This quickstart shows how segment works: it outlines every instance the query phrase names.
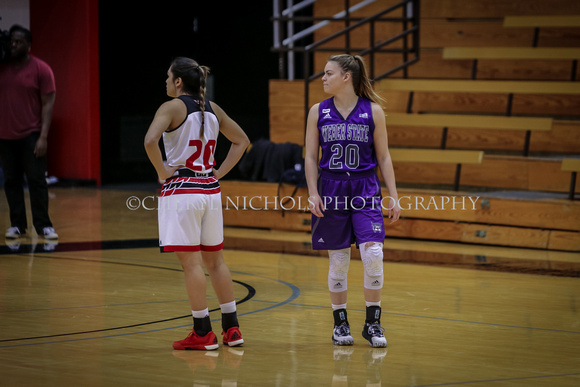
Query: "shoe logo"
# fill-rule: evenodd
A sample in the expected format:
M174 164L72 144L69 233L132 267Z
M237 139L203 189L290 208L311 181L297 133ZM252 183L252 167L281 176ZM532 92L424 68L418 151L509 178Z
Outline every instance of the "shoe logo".
M240 336L237 331L234 331L231 337L231 340L236 340L240 338Z
M321 238L317 241L320 243L325 243L323 239L324 238Z

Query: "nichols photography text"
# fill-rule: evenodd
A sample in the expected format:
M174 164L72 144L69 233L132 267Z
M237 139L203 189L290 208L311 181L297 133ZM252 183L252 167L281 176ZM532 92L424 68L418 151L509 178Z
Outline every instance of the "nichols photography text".
M226 196L222 203L223 210L240 210L263 211L273 210L294 211L310 211L312 203L310 198L287 196L283 197L273 196ZM477 210L476 205L480 198L479 196L403 196L398 199L398 204L402 211L440 211L451 210L456 211ZM190 195L175 195L171 203L165 202L155 195L142 197L132 196L127 198L126 207L130 210L142 210L155 211L161 208L178 210L201 209L199 202L194 202ZM368 207L376 208L380 207L384 210L390 210L394 207L395 201L392 197L387 196L383 198L368 198L357 196L351 198L333 196L335 197L322 197L325 209L348 210L358 210Z

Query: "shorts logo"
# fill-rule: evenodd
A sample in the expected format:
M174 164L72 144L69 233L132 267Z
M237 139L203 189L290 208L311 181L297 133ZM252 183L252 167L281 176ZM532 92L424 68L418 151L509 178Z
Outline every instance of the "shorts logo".
M323 239L324 238L321 238L317 241L320 243L325 243Z
M382 225L379 223L375 223L371 222L373 232L377 233L378 232L382 232Z

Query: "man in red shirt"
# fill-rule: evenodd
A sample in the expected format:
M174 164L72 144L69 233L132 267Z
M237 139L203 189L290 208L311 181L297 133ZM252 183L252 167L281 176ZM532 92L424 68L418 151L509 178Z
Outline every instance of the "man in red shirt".
M32 37L30 31L16 24L10 29L11 39L11 48L9 62L0 65L0 164L3 170L5 179L4 188L10 211L10 220L11 226L5 234L6 238L18 238L26 233L27 223L24 194L24 174L28 185L31 205L33 224L38 235L47 239L57 239L58 236L54 230L48 212L48 192L46 180L46 163L47 141L55 98L55 84L52 69L43 61L30 55Z

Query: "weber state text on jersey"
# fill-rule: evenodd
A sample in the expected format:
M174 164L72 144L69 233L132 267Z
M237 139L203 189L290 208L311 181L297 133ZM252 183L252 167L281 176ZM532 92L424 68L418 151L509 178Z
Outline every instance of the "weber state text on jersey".
M334 104L334 97L320 102L318 124L320 146L322 150L322 156L319 166L324 170L337 171L365 171L373 169L378 165L374 148L374 121L372 115L371 101L365 98L359 97L357 104L346 119L341 116Z

